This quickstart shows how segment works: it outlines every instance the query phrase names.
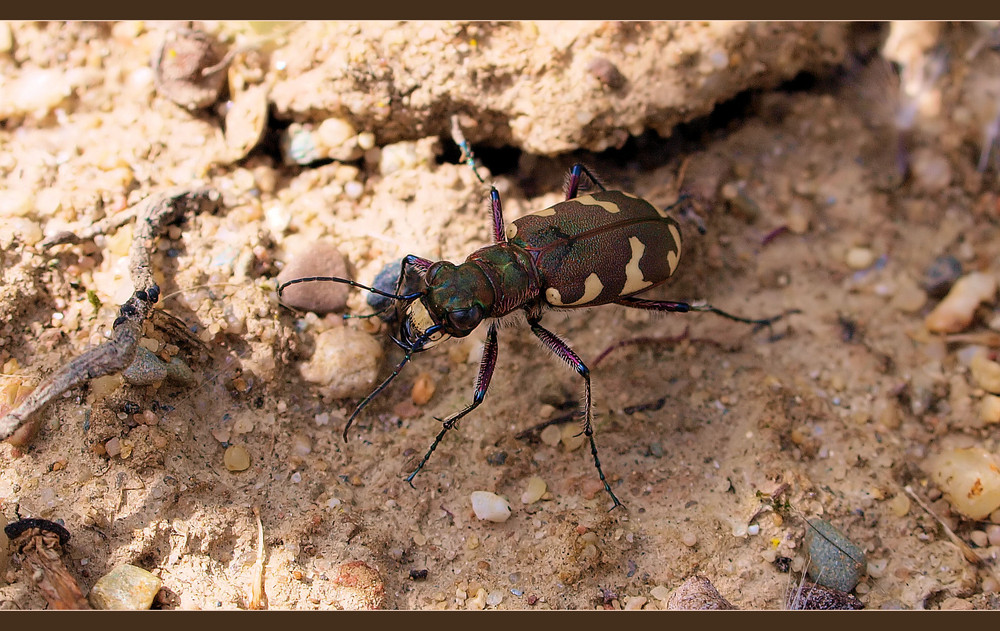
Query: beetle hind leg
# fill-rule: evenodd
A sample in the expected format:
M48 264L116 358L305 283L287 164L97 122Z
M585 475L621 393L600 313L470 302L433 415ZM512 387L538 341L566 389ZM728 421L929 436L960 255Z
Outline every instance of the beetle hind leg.
M581 163L575 163L571 169L567 177L566 186L566 201L578 197L581 180L584 175L591 183L602 191L608 190L600 181L586 166Z
M599 458L591 420L592 399L591 392L591 381L589 369L574 351L560 338L540 325L538 318L529 318L529 324L532 331L550 351L576 370L585 379L585 397L583 434L588 437L595 466L605 490L610 496L614 503L612 510L623 505L613 492L604 474Z
M614 302L625 307L665 312L676 312L681 313L694 312L710 312L737 322L755 325L754 332L766 327L770 329L773 324L789 315L802 312L798 309L792 309L768 318L753 319L735 315L706 304L691 304L683 302L650 300L632 297L623 297Z

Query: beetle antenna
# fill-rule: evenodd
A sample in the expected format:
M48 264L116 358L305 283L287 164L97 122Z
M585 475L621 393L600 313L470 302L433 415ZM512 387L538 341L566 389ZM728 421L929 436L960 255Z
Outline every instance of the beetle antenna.
M458 145L461 151L461 160L467 164L471 169L480 183L485 184L485 180L480 175L477 169L475 156L460 127L458 114L454 114L451 118L451 133L453 141Z
M423 296L425 292L417 292L401 295L388 292L351 280L337 277L323 276L314 276L312 277L305 277L291 280L279 285L277 292L280 300L282 293L288 286L301 283L318 281L331 282L336 282L349 285L358 288L386 297L398 300L412 300Z

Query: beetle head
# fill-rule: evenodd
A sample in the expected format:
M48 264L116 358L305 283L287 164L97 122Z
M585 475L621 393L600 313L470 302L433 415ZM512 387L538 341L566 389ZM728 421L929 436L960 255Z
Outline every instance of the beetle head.
M466 337L477 327L492 309L495 299L492 284L479 267L472 263L455 264L441 260L430 266L424 276L424 286L421 297L400 305L403 310L397 343L403 347L417 351L424 350L450 337Z

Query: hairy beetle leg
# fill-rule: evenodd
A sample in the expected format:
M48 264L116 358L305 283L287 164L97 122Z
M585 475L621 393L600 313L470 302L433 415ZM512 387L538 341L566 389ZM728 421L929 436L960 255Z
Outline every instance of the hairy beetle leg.
M755 325L755 332L763 327L770 327L776 322L792 314L801 313L800 309L791 309L772 317L759 319L744 318L727 312L710 305L694 305L683 302L650 300L632 297L624 297L615 301L616 304L628 307L656 311L685 313L694 311L699 312L710 312L734 321Z
M563 341L557 336L540 325L538 318L529 318L528 322L533 332L551 352L575 369L585 379L585 403L583 412L584 420L583 432L589 440L594 463L605 490L610 496L614 503L613 509L623 505L613 492L607 481L599 460L591 419L592 400L590 370L575 352Z
M442 428L436 437L428 451L414 471L409 474L406 480L413 488L412 480L424 466L448 431L454 427L460 419L471 412L479 406L485 398L494 370L498 356L497 325L494 321L489 328L484 346L483 354L478 375L472 403L461 411L452 415L446 419L436 419L443 423Z

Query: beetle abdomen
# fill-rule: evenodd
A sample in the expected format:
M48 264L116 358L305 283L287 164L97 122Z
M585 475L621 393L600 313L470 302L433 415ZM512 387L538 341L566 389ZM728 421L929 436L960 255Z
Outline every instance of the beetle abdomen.
M681 241L678 223L664 211L637 197L618 191L601 191L565 201L515 220L507 228L508 242L521 247L530 253L540 274L547 303L557 307L597 306L648 289L668 279L677 267L681 252Z

